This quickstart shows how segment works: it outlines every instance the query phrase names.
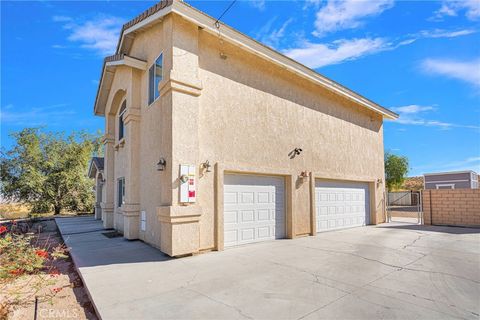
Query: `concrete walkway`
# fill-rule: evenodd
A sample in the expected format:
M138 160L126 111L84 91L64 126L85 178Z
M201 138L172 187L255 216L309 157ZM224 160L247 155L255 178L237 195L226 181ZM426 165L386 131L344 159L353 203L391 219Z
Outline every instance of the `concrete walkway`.
M179 259L168 258L159 251L139 241L128 241L122 238L107 238L102 233L101 223L89 217L55 219L92 299L99 316L104 319L375 319L478 319L480 312L480 229L419 226L399 223L323 233L315 237L307 237L291 240L280 240L255 244Z

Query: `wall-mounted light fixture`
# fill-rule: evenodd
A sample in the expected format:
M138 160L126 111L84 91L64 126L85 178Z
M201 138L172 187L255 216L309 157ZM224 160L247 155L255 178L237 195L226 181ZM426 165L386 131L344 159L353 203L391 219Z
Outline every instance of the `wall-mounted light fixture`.
M158 163L157 164L157 171L164 171L166 167L167 162L166 161L163 157L161 158L160 158Z
M205 162L201 164L201 168L205 169L206 171L204 172L211 172L210 167L211 169L211 165L209 164L209 160L206 160Z
M291 159L295 158L298 154L299 156L303 150L300 148L296 148L291 151L290 151L288 155L290 158Z
M309 172L305 170L306 171L302 171L299 176L300 178L304 179L308 178L309 174Z

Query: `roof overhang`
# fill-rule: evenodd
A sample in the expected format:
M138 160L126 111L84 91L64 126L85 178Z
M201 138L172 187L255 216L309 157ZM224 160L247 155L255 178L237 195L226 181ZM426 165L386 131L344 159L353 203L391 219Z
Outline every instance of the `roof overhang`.
M103 158L101 158L102 161L99 163L98 164L99 158L93 156L90 162L88 170L88 177L91 178L96 178L97 171L98 172L103 174Z
M458 174L467 173L471 173L478 174L474 171L472 170L465 170L461 171L456 171L444 172L428 173L422 174L425 176L432 176L441 175Z
M117 67L122 66L126 66L134 68L143 71L147 69L147 62L139 59L122 54L117 54L112 56L105 58L103 65L101 77L98 88L94 108L94 114L103 116L105 113L105 108L113 80L114 74Z
M227 41L269 61L301 77L319 85L343 97L379 114L388 119L397 119L399 115L392 111L387 109L351 90L296 61L282 54L238 31L220 22L220 31L223 40ZM160 22L167 14L174 13L195 24L205 31L215 35L219 35L219 30L214 26L217 20L198 10L182 1L176 0L167 0L156 5L143 13L138 17L123 26L117 49L117 54L127 54L131 47L135 34L152 25L152 24ZM99 87L99 92L102 85L103 78ZM97 102L94 109L97 110Z

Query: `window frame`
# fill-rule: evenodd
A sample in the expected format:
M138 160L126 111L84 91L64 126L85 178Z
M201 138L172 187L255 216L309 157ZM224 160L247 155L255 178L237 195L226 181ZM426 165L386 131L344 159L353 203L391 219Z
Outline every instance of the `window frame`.
M455 190L455 183L450 183L452 184L437 184L435 185L436 189L448 189L446 188L440 188L443 187L451 187L449 188L453 190L454 188Z
M158 96L156 98L155 95L155 90L158 90L158 88L154 88L155 84L155 72L156 62L161 56L161 64L162 68L161 73L161 78L159 82L163 81L164 77L164 62L163 51L161 51L159 55L155 58L153 62L149 67L147 71L147 105L149 106L156 102L160 97L160 92L158 92ZM151 69L154 68L153 71L153 85L152 83L153 89L151 86L150 80L151 76ZM150 98L151 90L154 89L153 94L153 99L154 100L150 101L151 97Z
M121 177L117 179L117 207L120 208L125 202L125 177Z
M123 100L120 106L120 108L118 116L118 137L117 135L118 141L120 141L125 138L125 125L124 121L123 116L126 112L127 109L126 100ZM125 104L125 108L123 111L122 109Z

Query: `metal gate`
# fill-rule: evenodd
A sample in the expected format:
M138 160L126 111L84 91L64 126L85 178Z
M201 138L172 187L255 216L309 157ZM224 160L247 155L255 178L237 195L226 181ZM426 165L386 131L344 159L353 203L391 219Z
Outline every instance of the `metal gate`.
M387 222L401 222L410 223L423 224L423 216L422 195L422 191L409 191L401 193L395 192L387 192L385 198L386 200Z

